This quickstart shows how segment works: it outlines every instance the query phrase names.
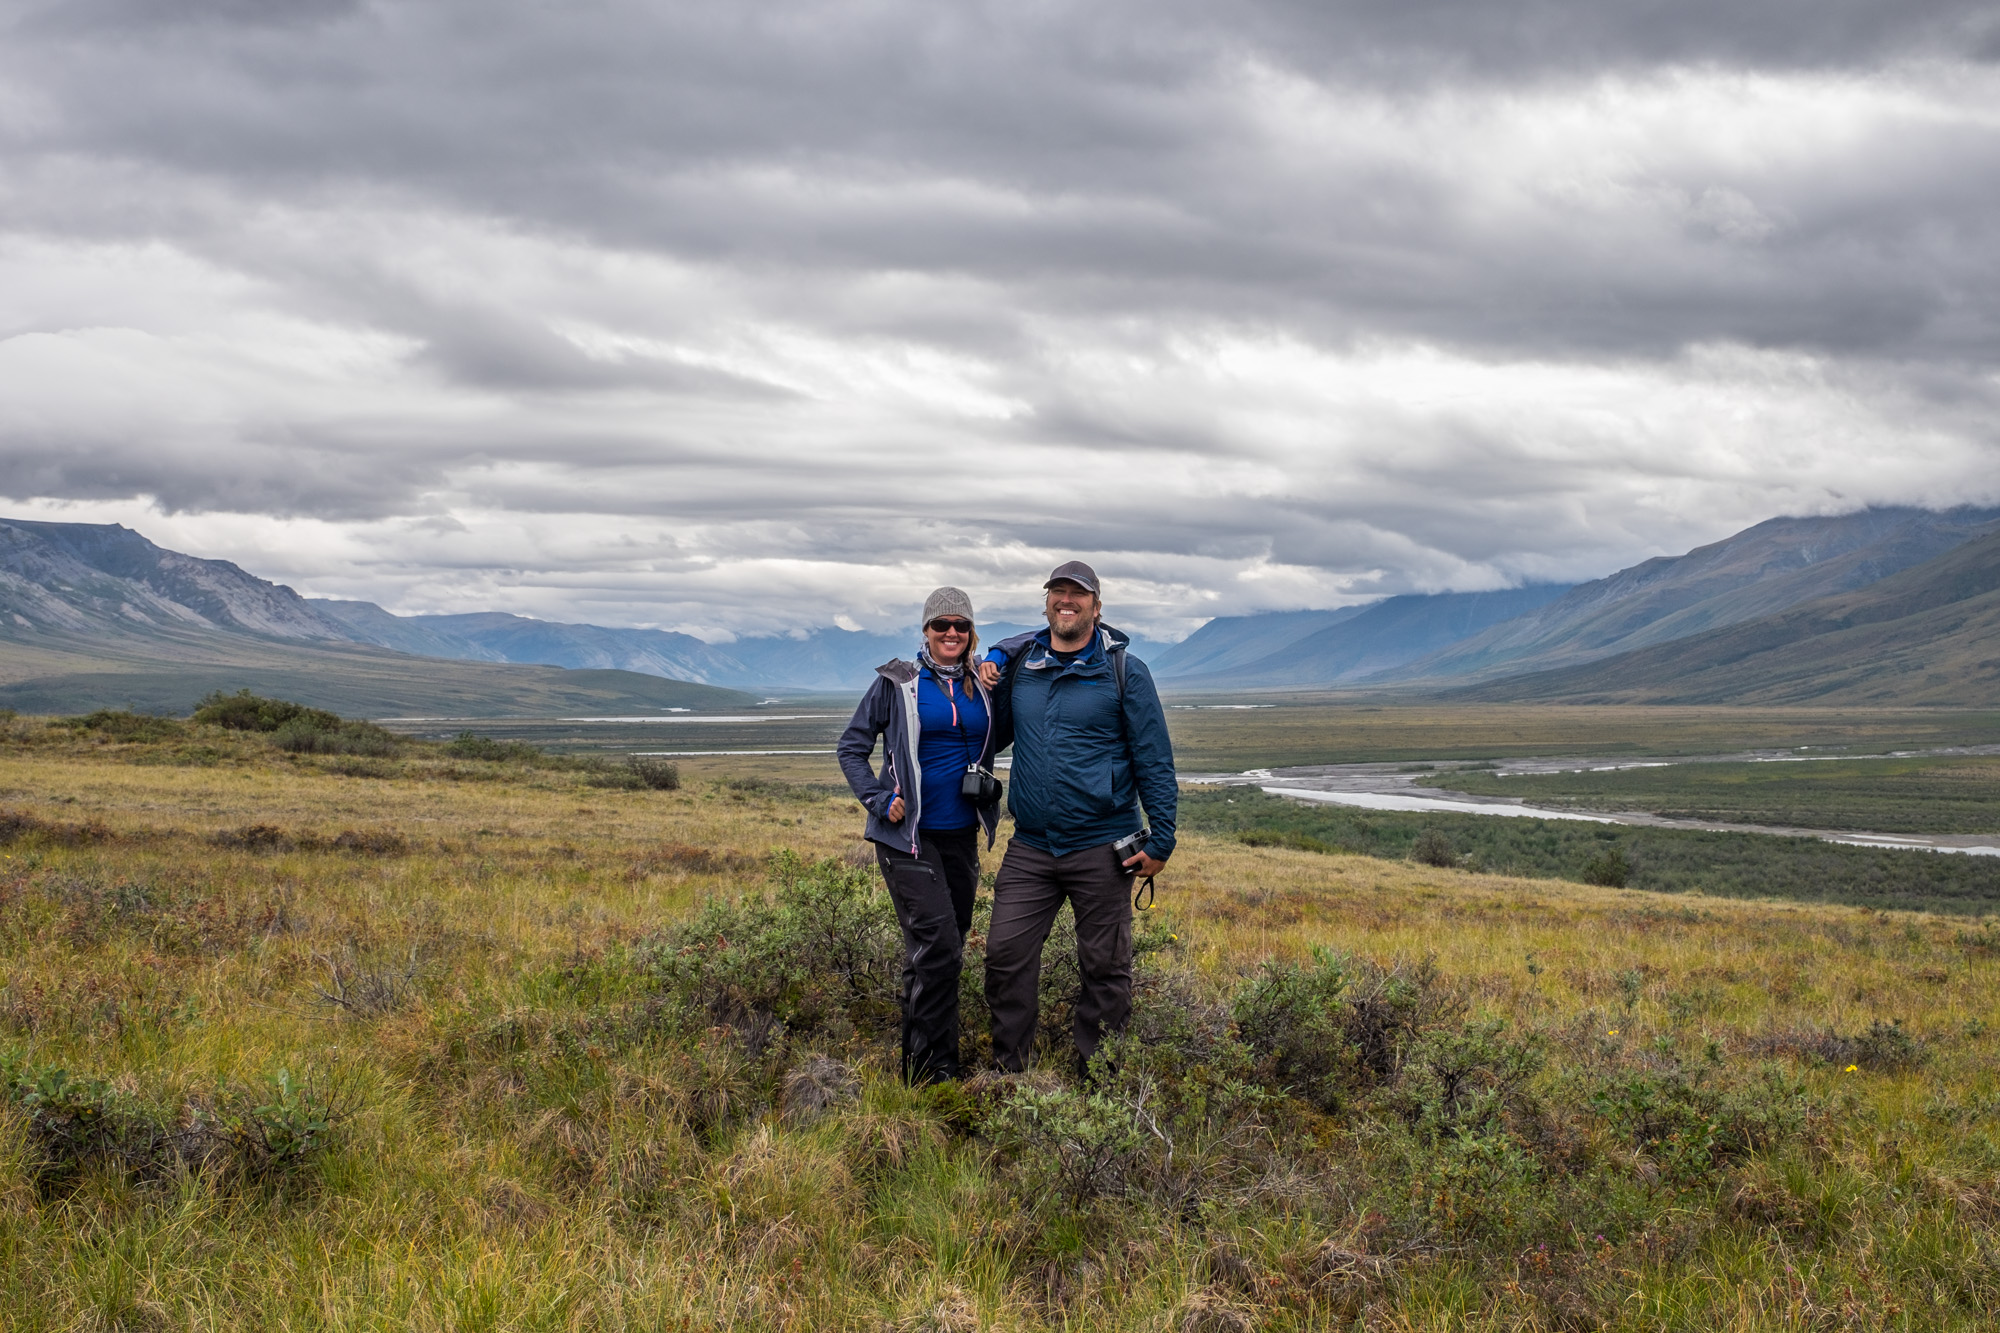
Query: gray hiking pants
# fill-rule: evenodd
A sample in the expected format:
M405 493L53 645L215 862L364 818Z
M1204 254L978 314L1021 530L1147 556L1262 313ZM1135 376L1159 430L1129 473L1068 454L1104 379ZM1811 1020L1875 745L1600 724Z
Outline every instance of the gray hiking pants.
M1039 1015L1039 987L1042 951L1062 902L1069 901L1074 913L1081 984L1072 1030L1080 1062L1088 1062L1104 1033L1122 1032L1132 1009L1132 881L1124 874L1109 843L1058 857L1015 838L1010 840L996 879L986 946L985 992L991 1015L994 1060L1002 1070L1021 1072L1031 1057Z

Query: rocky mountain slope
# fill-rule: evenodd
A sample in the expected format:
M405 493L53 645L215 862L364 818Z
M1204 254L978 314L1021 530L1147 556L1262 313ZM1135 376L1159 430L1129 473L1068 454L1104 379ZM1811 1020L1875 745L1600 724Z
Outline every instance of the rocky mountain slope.
M1586 664L1496 681L1448 696L1465 700L1594 703L1924 704L1983 708L2000 707L2000 530L1853 591L1807 601L1784 611Z
M643 673L613 670L588 672L497 662L439 661L358 641L348 625L289 588L257 578L230 562L192 557L160 547L122 526L0 520L0 706L33 712L77 712L105 706L184 712L207 691L248 687L355 714L511 715L587 711L655 711L667 708L738 708L755 702L754 695Z
M1942 554L1983 533L2000 530L2000 510L1964 508L1944 511L1881 507L1833 517L1776 518L1682 556L1657 558L1574 588L1558 600L1377 676L1377 681L1509 676L1581 663L1767 616L1820 597L1856 590Z
M123 526L0 520L0 632L48 630L142 638L167 627L195 628L310 641L344 641L350 637L341 624L326 617L292 589L254 577L231 562L201 559L162 548Z

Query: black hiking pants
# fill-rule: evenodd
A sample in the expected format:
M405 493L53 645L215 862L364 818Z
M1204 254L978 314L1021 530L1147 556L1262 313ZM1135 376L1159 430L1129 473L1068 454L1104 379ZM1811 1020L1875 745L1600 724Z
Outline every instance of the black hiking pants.
M876 853L897 913L905 950L901 996L902 1073L906 1083L919 1084L959 1077L959 992L965 938L971 926L978 879L978 827L961 830L920 830L918 855L876 842Z
M1073 1034L1079 1061L1087 1065L1103 1034L1122 1032L1130 1016L1132 988L1132 885L1110 844L1058 856L1011 838L995 883L992 915L987 934L985 992L991 1015L994 1060L1003 1071L1021 1072L1031 1056L1039 1017L1039 988L1042 950L1062 903L1069 901L1074 915L1081 990L1074 1013Z

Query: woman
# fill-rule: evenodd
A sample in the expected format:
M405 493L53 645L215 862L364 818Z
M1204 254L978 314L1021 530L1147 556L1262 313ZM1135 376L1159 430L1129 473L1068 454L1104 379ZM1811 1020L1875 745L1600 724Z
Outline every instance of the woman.
M923 646L915 663L895 659L881 667L838 744L838 757L850 786L867 811L866 837L872 841L899 918L905 950L902 993L902 1068L905 1081L922 1084L959 1075L958 999L964 940L970 927L978 876L978 834L983 829L990 849L997 828L998 800L979 805L962 792L969 769L991 773L993 730L987 691L970 666L977 640L970 599L956 587L933 590L923 607ZM883 738L884 760L879 775L869 767L877 737Z

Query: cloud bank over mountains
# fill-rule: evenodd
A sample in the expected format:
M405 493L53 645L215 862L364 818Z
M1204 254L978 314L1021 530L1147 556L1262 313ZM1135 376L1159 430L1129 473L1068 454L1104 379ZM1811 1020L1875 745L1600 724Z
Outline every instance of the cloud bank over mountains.
M992 616L1021 618L1053 561L1081 553L1109 579L1120 622L1169 634L1211 615L1584 577L1719 537L1775 513L2000 500L2000 24L1989 5L1550 3L638 4L18 0L0 9L0 495L13 515L130 523L164 545L229 559L318 595L364 597L407 612L489 610L727 636L816 624L900 626L933 583L960 582Z

